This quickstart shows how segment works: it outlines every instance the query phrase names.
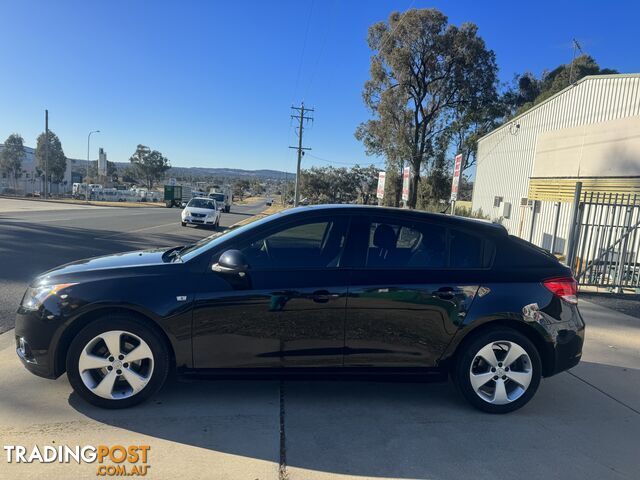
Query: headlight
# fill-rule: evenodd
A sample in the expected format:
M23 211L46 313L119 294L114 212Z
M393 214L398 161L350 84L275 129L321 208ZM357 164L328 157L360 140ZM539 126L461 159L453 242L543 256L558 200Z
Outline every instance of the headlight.
M187 216L191 214L190 213L188 210L183 210L183 216Z
M45 300L51 296L56 295L62 290L75 285L75 283L66 283L64 284L46 285L33 287L29 287L25 293L21 303L22 307L29 310L38 310Z

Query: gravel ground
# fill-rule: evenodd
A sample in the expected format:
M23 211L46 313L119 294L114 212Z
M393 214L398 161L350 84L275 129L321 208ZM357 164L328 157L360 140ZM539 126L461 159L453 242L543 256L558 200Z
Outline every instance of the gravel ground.
M580 292L580 298L588 301L614 310L640 319L640 294L624 294L602 293Z

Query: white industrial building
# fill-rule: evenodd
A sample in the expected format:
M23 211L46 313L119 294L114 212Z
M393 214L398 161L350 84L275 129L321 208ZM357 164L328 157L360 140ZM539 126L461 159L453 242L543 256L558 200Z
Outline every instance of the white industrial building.
M35 157L35 149L30 147L24 146L25 155L22 161L21 170L16 180L9 178L5 172L0 173L0 193L4 193L6 189L17 190L17 194L32 194L44 191L44 184L43 175L37 173L37 161ZM51 182L49 190L52 194L63 194L71 192L72 184L72 166L78 161L76 160L67 158L66 169L62 182L59 183ZM4 145L0 143L0 154L4 148Z
M635 193L640 201L640 74L618 74L586 77L506 123L479 140L478 145L476 173L471 209L502 223L510 233L522 237L550 251L553 242L555 254L567 255L568 240L573 223L574 193L577 182L581 182L583 194L619 194L635 200Z

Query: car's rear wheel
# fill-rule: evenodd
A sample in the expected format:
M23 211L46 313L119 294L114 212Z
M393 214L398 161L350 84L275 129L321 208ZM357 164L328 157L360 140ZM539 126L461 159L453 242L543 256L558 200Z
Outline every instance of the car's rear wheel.
M474 407L489 413L507 413L521 408L533 397L539 385L541 377L541 362L539 354L533 343L525 336L517 331L506 328L496 328L481 333L464 345L455 365L454 378L463 395Z
M111 315L94 321L81 330L73 340L68 351L66 364L69 381L76 392L88 402L103 408L123 408L135 405L144 401L153 395L162 387L169 371L169 355L164 341L157 333L137 318L124 315Z

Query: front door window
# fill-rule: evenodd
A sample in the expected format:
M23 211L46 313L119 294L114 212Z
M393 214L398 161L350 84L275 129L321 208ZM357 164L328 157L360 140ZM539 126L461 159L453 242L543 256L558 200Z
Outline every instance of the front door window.
M346 218L339 217L338 219L331 219L312 221L288 227L255 240L242 249L252 270L257 269L274 269L279 270L293 268L327 268L338 267L346 235Z

